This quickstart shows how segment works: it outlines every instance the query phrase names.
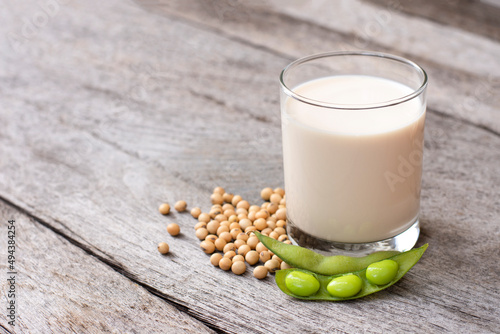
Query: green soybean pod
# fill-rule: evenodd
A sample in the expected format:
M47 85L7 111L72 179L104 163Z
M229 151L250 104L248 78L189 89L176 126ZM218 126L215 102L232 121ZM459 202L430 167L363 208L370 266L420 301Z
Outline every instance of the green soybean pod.
M293 297L301 299L312 300L340 301L360 298L385 289L389 287L401 279L419 260L429 245L426 244L421 247L404 252L389 258L398 264L398 269L395 277L388 283L381 285L373 284L366 276L366 268L362 270L350 273L350 274L358 277L362 282L362 286L359 292L353 295L346 297L333 295L329 292L328 285L334 280L346 275L345 274L325 276L303 269L293 268L277 271L275 276L275 280L279 288L285 293ZM306 274L313 275L318 281L320 286L316 293L306 296L302 296L294 293L286 286L285 279L291 273L296 271Z
M384 251L378 252L362 257L351 257L339 255L333 256L324 256L308 249L298 246L286 244L272 238L266 236L256 231L255 233L260 241L271 251L292 267L305 269L323 275L333 275L347 273L364 269L370 264L393 256L401 252L396 251Z

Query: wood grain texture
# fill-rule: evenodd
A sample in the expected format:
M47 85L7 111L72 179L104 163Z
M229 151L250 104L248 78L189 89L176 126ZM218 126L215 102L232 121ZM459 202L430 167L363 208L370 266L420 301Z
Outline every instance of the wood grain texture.
M119 273L154 294L144 294L145 304L166 305L161 299L170 301L187 314L220 331L231 333L305 332L386 333L415 332L496 332L499 325L499 267L500 167L500 140L498 115L497 95L478 99L478 107L466 114L461 99L487 78L480 63L470 70L458 58L449 63L431 59L418 49L391 44L385 35L369 42L384 51L401 50L426 64L438 83L430 97L426 129L424 179L422 194L422 234L419 243L430 242L430 248L420 263L396 286L363 300L346 303L307 303L290 299L276 289L271 277L259 282L249 272L239 277L212 267L199 248L191 216L174 212L165 218L157 213L158 203L185 199L189 205L208 209L210 190L218 184L255 202L262 186L283 186L277 75L292 58L351 42L354 34L326 20L326 13L313 20L320 8L305 10L300 0L285 8L278 2L231 6L223 2L150 2L148 11L132 3L108 2L67 3L35 36L12 48L12 39L0 40L1 50L8 50L0 61L3 71L0 147L0 197L46 224L51 231L31 223L33 230L42 229L49 241L52 230L62 249L83 248L82 256L88 263L101 262L113 279L125 280ZM25 3L1 16L8 32L22 32L23 18L37 13L36 4ZM480 45L494 79L500 74L493 61L498 45L478 39L471 46ZM102 278L111 291L99 291L94 298L106 293L125 298L130 291ZM443 42L446 28L423 22L427 30L441 32L424 45ZM168 237L164 226L172 220L181 225L182 233L178 238ZM162 257L155 249L158 241L167 241L171 247L171 255ZM54 313L79 306L59 298L53 307ZM372 7L357 3L336 10L357 10L368 13ZM51 286L36 288L32 296L39 296ZM463 41L468 41L469 35L452 30ZM39 258L24 253L27 262ZM409 19L395 12L394 20ZM416 38L416 27L406 33ZM486 83L488 92L497 82ZM151 313L163 311L159 305Z
M14 326L9 326L5 320L5 312L2 312L2 326L14 333L104 333L213 333L213 331L171 305L155 297L145 289L119 274L108 266L66 240L41 224L0 201L0 209L2 237L0 243L3 252L0 267L3 273L7 272L7 259L5 250L7 249L7 220L15 220L16 242L16 296L17 318ZM1 285L2 300L6 300L7 282L4 278Z
M328 1L310 1L295 0L292 5L287 1L257 2L247 2L232 6L216 1L200 2L159 0L152 2L144 1L144 6L155 13L182 18L192 23L239 41L243 41L293 60L314 53L348 50L375 50L399 55L412 59L424 67L430 78L428 94L429 104L442 113L472 122L500 134L500 123L498 116L499 95L494 93L500 89L500 44L487 38L403 13L404 4L397 2L384 6L377 6L355 1L336 5Z
M428 20L434 21L447 26L451 26L457 29L464 30L493 39L500 42L500 4L498 1L464 0L452 0L424 1L415 2L408 0L403 0L399 2L398 10L402 11L409 14L421 17ZM382 7L394 6L395 2L384 0L366 0Z

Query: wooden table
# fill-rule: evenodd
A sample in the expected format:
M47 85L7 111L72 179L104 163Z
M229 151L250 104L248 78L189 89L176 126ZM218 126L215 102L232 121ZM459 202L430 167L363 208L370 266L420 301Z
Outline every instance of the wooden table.
M211 333L500 333L500 9L497 1L426 1L380 0L354 1L183 1L179 0L101 1L28 0L3 3L1 11L0 108L0 181L2 298L1 329L3 333ZM196 221L186 212L161 216L157 210L159 203L186 200L189 206L209 210L211 190L218 185L257 204L261 188L283 186L278 77L282 68L296 58L320 51L372 49L408 57L423 66L430 76L426 130L421 220L422 232L417 245L431 245L421 261L395 286L364 299L341 303L305 302L289 298L278 290L271 276L259 282L248 269L242 277L214 268L201 250L193 228ZM15 226L15 262L8 264L9 226ZM175 238L168 235L165 227L170 221L180 224L183 234ZM171 254L162 257L155 248L161 240L170 243ZM10 326L7 308L11 300L15 301L15 326ZM12 268L15 272L14 299L8 295Z

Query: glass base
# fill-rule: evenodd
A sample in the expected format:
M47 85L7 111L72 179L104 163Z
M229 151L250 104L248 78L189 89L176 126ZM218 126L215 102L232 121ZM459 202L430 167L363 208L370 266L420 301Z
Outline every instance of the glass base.
M324 255L336 255L359 256L364 256L379 251L395 250L401 252L409 250L413 248L417 241L420 233L419 221L417 216L416 221L405 231L391 238L379 241L367 243L349 243L335 242L315 237L303 231L294 225L292 221L288 219L287 226L287 230L288 236L292 243L299 246L311 249Z

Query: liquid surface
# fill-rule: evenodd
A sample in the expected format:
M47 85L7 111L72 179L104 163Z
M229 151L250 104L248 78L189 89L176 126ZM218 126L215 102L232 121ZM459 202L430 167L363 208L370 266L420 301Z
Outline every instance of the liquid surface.
M417 219L419 208L425 106L419 98L390 107L366 110L342 110L317 107L288 97L282 105L282 124L285 184L287 195L287 210L289 218L297 227L314 236L331 241L357 243L378 241L395 236L410 227ZM396 82L381 78L354 75L329 77L307 82L295 88L293 92L311 99L338 104L371 104L397 99L412 93L410 88Z

